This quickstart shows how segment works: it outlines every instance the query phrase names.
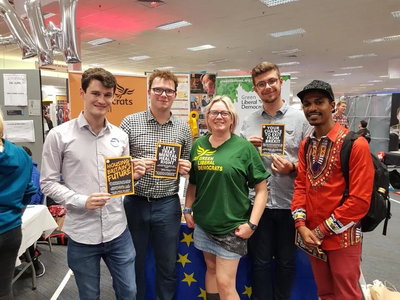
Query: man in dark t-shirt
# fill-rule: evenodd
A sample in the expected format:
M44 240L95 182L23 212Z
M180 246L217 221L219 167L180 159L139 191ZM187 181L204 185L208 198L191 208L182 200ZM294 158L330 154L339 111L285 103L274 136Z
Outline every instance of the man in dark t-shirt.
M368 124L365 120L361 120L359 126L358 126L360 130L356 133L359 134L361 136L362 136L367 139L368 143L370 143L371 137L370 131L366 128Z

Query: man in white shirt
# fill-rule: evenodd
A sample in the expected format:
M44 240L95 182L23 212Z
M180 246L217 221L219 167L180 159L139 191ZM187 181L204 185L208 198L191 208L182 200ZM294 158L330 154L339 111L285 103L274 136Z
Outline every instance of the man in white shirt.
M127 226L127 222L123 206L122 197L110 197L106 190L104 159L108 157L129 156L129 143L127 134L117 127L109 123L105 117L110 110L114 96L116 85L116 79L111 73L101 68L93 68L83 72L81 84L80 95L84 102L84 110L79 117L54 128L49 133L44 143L41 176L41 186L42 192L67 208L64 230L69 236L68 251L68 265L74 273L79 292L80 300L99 299L100 293L100 258L104 260L110 271L117 300L136 299L135 268L135 249ZM134 162L135 181L145 173L145 165L143 161L139 160ZM60 173L64 179L65 185L60 184Z

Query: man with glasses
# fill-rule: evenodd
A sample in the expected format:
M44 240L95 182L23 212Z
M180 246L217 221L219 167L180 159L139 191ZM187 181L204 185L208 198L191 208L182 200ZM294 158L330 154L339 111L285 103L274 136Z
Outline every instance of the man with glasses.
M252 76L254 90L263 102L263 108L252 113L244 120L240 134L258 148L262 146L261 128L262 124L284 124L283 137L279 137L284 141L284 149L282 157L275 154L262 157L265 167L272 175L267 179L268 189L267 205L259 222L258 228L249 240L249 252L252 259L252 299L256 300L285 299L290 299L295 276L295 267L296 247L294 243L295 231L294 222L291 213L291 201L293 193L298 161L298 150L301 142L310 131L310 127L302 112L289 106L288 99L283 100L281 96L282 80L277 65L267 62L262 62L252 69ZM274 270L272 266L273 256L275 259ZM253 202L254 193L249 195Z
M146 174L135 184L135 195L125 197L124 204L129 227L137 254L136 259L137 300L145 300L146 290L145 264L148 244L152 243L156 265L156 272L155 297L153 290L150 294L154 299L167 300L175 300L176 281L177 277L175 267L181 220L181 207L178 192L180 179L153 178L153 171L157 142L161 142L181 145L181 156L179 160L179 174L187 175L191 167L189 160L192 138L190 128L187 123L171 114L171 107L176 97L176 91L178 84L178 78L169 71L156 70L150 77L148 94L150 98L150 109L142 112L133 114L124 118L120 127L129 135L130 151L132 158L142 158L146 164Z

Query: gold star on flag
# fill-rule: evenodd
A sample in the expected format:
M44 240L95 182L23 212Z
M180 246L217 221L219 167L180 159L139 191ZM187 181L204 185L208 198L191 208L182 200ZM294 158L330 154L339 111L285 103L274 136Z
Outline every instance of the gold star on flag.
M194 272L189 275L185 273L184 274L185 278L181 281L183 282L187 282L188 285L191 286L192 282L197 282L197 280L193 278L194 274Z
M248 296L249 299L251 297L252 291L252 287L249 287L245 286L245 291L241 294L246 295Z
M193 242L193 232L192 232L189 234L183 233L184 238L180 241L183 242L185 242L189 248L191 242Z
M203 298L203 300L206 300L206 291L204 289L200 288L200 292L202 292L196 297Z
M178 253L179 259L178 258L177 262L181 263L184 268L186 263L191 263L191 262L188 258L188 254L190 253L185 254L187 255L182 255Z

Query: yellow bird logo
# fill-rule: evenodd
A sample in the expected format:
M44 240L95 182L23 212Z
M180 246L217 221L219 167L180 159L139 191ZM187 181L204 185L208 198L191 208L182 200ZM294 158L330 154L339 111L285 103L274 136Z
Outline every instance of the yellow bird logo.
M198 146L197 151L197 156L194 158L195 162L199 158L203 156L209 156L213 155L216 151L217 150L212 151L207 149L205 149L200 146Z

